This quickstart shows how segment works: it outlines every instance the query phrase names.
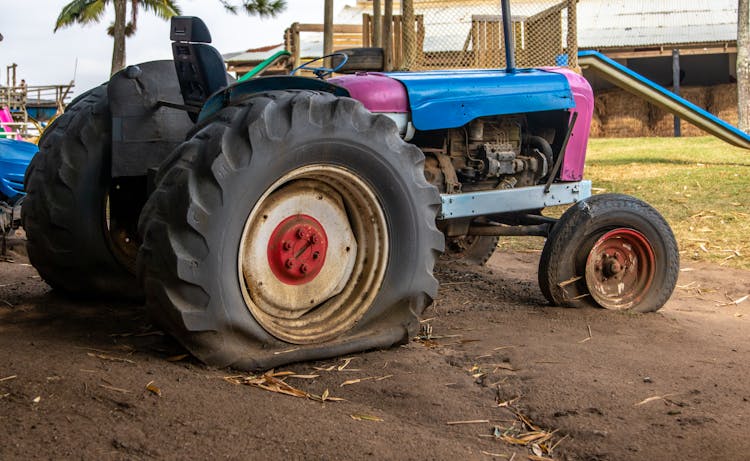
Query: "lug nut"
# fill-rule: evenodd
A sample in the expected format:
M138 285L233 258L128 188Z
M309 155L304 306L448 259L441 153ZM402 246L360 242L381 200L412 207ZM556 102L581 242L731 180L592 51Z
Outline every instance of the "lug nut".
M309 241L312 244L314 244L318 243L319 239L317 234L314 233L310 236Z
M313 251L312 258L315 260L319 258L320 254L318 251L315 251L314 253Z
M285 267L289 269L290 269L294 267L294 261L291 259L287 259L285 262Z
M284 241L282 244L282 246L283 250L287 251L291 249L292 247L292 246L291 242L287 241Z
M305 235L304 229L300 228L296 231L296 237L299 239L304 239Z
M615 261L611 261L609 265L609 269L612 274L616 274L620 272L622 270L621 266L617 260L613 260Z
M308 268L306 264L302 264L299 269L302 274L306 274L308 272Z

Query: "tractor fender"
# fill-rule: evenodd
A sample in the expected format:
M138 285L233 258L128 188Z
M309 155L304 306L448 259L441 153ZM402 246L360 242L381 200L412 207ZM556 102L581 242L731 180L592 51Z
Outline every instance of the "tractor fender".
M199 124L219 112L223 108L239 104L251 97L260 93L281 90L305 90L330 93L340 97L350 97L349 92L344 88L319 79L295 76L271 76L255 78L239 82L213 94L205 103L198 118Z
M112 154L111 171L112 177L135 176L145 176L150 168L158 166L185 138L188 132L194 125L185 111L165 106L161 103L182 104L182 96L173 60L161 60L143 63L125 68L111 77L107 89L112 122Z

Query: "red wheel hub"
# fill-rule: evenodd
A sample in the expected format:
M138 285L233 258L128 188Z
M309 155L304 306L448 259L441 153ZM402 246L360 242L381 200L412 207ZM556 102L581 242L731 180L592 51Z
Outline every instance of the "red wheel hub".
M270 268L279 281L289 285L301 285L312 281L319 273L324 266L328 244L327 236L323 227L315 218L302 214L291 216L285 219L275 228L270 237L267 248L267 255Z
M611 309L626 309L640 302L647 293L653 280L655 272L655 256L651 245L647 238L639 232L629 228L619 228L608 232L599 238L592 248L587 258L585 275L590 294L600 306Z

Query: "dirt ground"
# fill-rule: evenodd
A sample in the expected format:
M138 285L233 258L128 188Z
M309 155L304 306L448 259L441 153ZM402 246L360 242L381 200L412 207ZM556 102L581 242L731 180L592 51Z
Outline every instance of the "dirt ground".
M750 448L747 425L750 420L750 300L728 305L750 293L750 272L702 264L685 263L675 294L664 309L655 314L637 315L591 309L575 310L547 307L535 281L539 253L495 254L487 267L456 270L443 265L437 268L442 285L438 301L426 313L424 338L395 349L363 353L335 360L292 365L276 371L292 371L303 377L285 377L287 384L327 400L300 398L228 382L224 377L238 375L236 371L209 369L187 356L179 346L152 326L139 305L71 301L51 291L22 256L0 264L0 459L420 459L539 459L535 455L560 460L747 459Z

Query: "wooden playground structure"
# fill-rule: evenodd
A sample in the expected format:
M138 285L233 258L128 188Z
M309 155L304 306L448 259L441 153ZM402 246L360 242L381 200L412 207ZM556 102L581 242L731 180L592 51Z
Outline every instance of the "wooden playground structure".
M63 112L66 100L71 96L74 85L73 81L67 84L28 86L24 79L17 81L17 64L14 63L6 67L6 85L0 87L0 136L13 139L29 139L39 135L42 123L49 121Z
M501 29L502 19L499 14L471 14L457 43L434 45L449 26L431 23L430 18L438 10L444 10L438 0L375 0L363 3L369 11L362 12L362 24L333 24L333 0L326 0L323 24L293 23L284 34L284 46L291 54L290 67L295 68L308 58L316 57L321 54L306 56L303 33L323 33L323 56L343 49L357 47L375 47L384 49L384 71L474 67L481 68L505 66ZM523 14L515 14L512 19L517 56L520 66L566 65L573 68L577 67L576 0L561 0L557 2L548 2L551 6L538 7ZM486 2L479 0L460 0L444 3L451 8L460 8L463 3L475 7ZM556 58L565 54L564 63ZM426 39L433 43L426 48ZM394 13L394 7L398 7L399 13ZM452 33L460 29L456 26Z

